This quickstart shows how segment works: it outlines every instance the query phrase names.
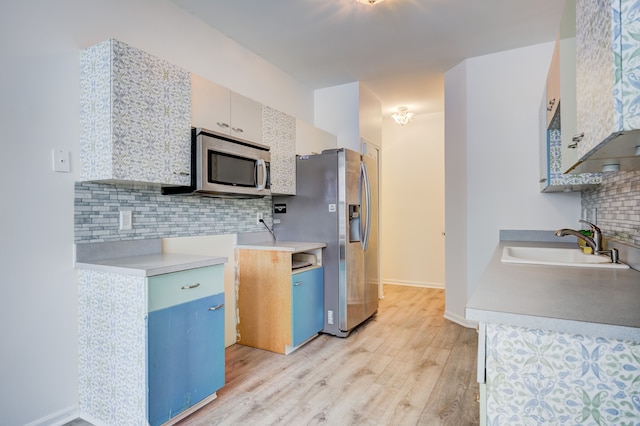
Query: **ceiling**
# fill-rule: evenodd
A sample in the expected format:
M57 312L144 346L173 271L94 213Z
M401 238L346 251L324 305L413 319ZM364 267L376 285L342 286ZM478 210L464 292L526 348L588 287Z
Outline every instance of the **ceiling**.
M444 111L444 72L467 58L555 40L565 0L386 0L374 6L346 0L171 0L176 4L232 39L265 59L310 88L317 89L360 80L381 99L384 117L390 115L402 104L417 114Z

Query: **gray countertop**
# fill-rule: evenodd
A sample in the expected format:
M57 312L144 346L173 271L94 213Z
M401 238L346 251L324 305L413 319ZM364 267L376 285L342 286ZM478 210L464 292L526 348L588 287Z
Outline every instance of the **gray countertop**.
M294 253L326 247L326 243L316 242L303 242L281 241L266 241L268 242L263 242L244 244L236 244L238 249L266 250L279 251L286 251Z
M76 268L138 276L152 276L181 271L191 269L222 264L227 262L227 257L216 257L202 256L179 254L160 253L156 254L152 254L100 260L84 263L76 263Z
M500 241L466 308L466 318L472 321L498 323L540 329L544 329L622 339L640 341L640 272L632 269L600 269L541 265L509 264L499 261L504 246L550 247L576 247L565 243Z
M219 256L206 256L186 254L162 253L162 241L158 239L146 239L141 240L123 240L119 241L76 244L75 255L75 268L145 277L222 264L226 263L228 258Z

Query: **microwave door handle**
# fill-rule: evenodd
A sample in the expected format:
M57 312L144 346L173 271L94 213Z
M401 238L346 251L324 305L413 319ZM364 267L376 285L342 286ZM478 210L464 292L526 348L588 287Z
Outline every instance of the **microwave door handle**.
M262 180L258 182L257 190L264 190L266 187L267 177L267 173L268 173L266 164L265 160L261 159L257 159L256 175L257 173L256 182L260 176L259 169L262 168Z

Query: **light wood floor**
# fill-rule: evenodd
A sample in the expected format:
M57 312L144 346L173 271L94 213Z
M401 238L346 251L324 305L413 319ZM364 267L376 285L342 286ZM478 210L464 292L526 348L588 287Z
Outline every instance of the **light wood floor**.
M476 332L444 319L444 290L386 285L377 315L357 329L346 339L322 335L288 356L281 355L235 344L226 350L226 384L218 393L218 399L182 421L179 425L316 425L478 425L477 386L475 372L477 337Z

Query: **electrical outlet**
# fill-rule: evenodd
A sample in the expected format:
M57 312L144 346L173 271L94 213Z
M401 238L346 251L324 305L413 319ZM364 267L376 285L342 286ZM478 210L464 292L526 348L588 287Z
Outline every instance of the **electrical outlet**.
M58 172L70 172L70 152L65 150L59 149L53 149L52 153L53 159L53 171Z
M263 220L263 214L262 212L258 212L256 216L256 224L260 224L261 222L259 221Z
M131 230L132 228L132 211L128 210L129 211L120 211L120 215L119 228L121 230Z

